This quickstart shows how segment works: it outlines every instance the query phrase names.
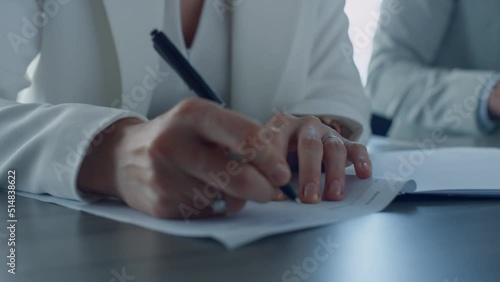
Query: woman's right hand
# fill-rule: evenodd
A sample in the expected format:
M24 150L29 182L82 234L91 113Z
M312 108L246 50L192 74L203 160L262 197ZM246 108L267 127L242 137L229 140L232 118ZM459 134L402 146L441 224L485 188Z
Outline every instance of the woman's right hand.
M227 204L227 213L233 213L242 209L246 200L266 202L271 200L276 189L289 181L291 173L284 157L270 142L261 142L259 137L264 127L238 114L202 99L190 99L181 103L170 111L147 123L136 119L122 119L103 131L103 141L97 146L91 147L81 166L78 178L78 186L81 191L119 197L132 207L157 217L185 219L214 216L211 205L220 189ZM229 151L243 153L243 160L239 162L229 157Z

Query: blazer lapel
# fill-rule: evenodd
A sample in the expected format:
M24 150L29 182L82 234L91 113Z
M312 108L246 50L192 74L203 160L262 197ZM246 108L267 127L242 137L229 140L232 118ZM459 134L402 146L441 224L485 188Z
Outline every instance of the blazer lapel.
M301 7L308 1L298 0L252 0L250 1L241 1L233 8L232 27L232 38L231 107L239 112L264 122L273 109L274 98L278 95L281 82L293 44L296 39L298 24L301 18ZM265 107L262 100L269 100Z
M149 0L145 1L125 0L103 0L108 17L114 40L120 66L123 94L123 108L146 115L153 91L151 87L151 82L146 81L146 77L151 76L155 79L162 79L155 73L158 69L160 59L154 50L150 39L149 34L154 28L162 28L164 23L164 10L165 0Z

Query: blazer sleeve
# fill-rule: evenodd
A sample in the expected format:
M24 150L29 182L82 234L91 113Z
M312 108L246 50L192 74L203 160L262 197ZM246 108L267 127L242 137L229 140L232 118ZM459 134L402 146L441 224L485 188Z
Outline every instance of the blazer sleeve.
M8 170L16 169L16 190L34 193L46 193L60 197L81 200L92 200L94 196L82 194L75 185L80 165L89 148L90 143L101 133L105 137L110 131L100 132L117 120L128 117L141 117L125 111L88 105L74 104L51 105L47 104L21 104L16 102L17 95L23 89L30 86L30 81L26 73L29 64L39 52L41 30L27 27L26 22L31 20L40 11L36 0L0 0L0 145L0 177L6 177ZM6 182L2 181L0 188L4 186Z
M456 0L425 0L413 1L385 0L382 5L382 9L388 11L390 7L401 5L398 9L399 13L391 15L391 20L384 24L380 24L374 40L374 50L369 69L367 88L373 100L373 108L376 113L388 118L413 124L426 129L442 128L451 133L458 134L476 135L482 132L478 118L478 107L474 107L472 112L466 113L458 122L457 117L460 113L460 107L477 101L484 86L495 73L491 71L443 68L432 65L438 55L439 50L446 35L451 20L454 14Z
M352 53L345 52L345 50L352 50L352 45L348 35L348 19L344 12L345 0L322 0L317 8L317 23L314 31L314 45L312 49L306 100L291 107L289 111L294 114L303 115L327 116L340 122L349 129L352 133L349 139L366 144L371 133L369 123L371 111L369 98L364 92L359 74L353 60Z

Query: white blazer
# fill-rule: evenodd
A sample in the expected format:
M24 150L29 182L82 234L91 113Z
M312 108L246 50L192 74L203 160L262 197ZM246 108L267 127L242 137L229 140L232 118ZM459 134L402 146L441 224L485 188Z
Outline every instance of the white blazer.
M85 1L81 0L46 0L45 16L35 0L0 0L0 172L5 174L8 169L17 169L18 189L36 193L48 193L60 197L87 200L89 195L82 195L75 185L81 161L90 143L99 132L120 118L131 116L146 119L155 79L159 79L155 70L161 59L152 49L149 33L153 28L163 28L165 0L150 0L146 1L122 0ZM354 132L352 139L365 143L369 135L370 106L351 56L341 52L351 45L347 34L348 22L344 12L345 0L254 0L248 1L236 0L232 6L227 6L226 1L213 1L214 6L219 5L221 13L232 14L231 49L231 106L236 111L263 122L272 117L274 109L283 110L296 115L325 115L340 119ZM32 78L27 77L26 72L29 64L39 53L40 59Z

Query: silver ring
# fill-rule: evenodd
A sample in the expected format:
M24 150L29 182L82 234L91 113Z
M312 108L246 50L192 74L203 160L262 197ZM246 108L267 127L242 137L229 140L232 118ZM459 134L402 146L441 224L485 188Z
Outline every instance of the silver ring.
M221 191L219 190L217 193L215 200L211 205L212 211L215 214L222 214L226 213L227 209L227 203L223 197L223 195Z
M344 142L338 137L334 135L330 135L322 139L322 143L324 143L329 139L334 139L339 143L343 145L344 145Z

